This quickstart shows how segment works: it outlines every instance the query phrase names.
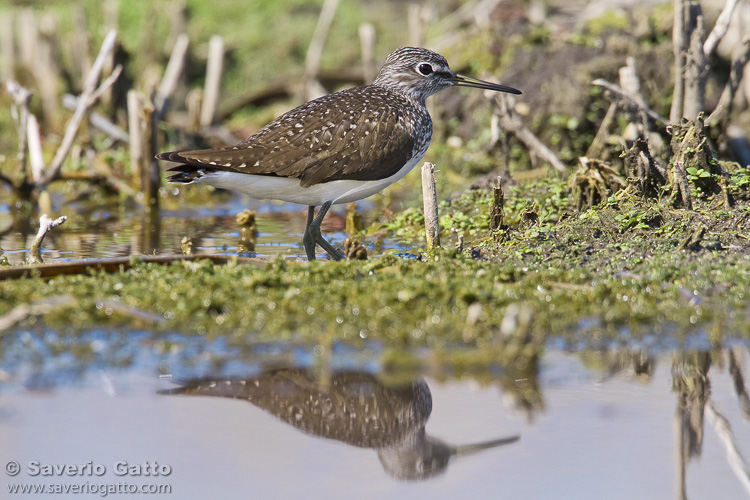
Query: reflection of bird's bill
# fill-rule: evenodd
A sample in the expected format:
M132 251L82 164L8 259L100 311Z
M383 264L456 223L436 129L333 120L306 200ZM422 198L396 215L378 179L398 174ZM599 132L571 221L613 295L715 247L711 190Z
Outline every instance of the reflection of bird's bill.
M456 73L453 78L449 79L457 86L468 87L509 93L519 95L523 93L521 91L511 87L493 83L462 75Z
M509 437L480 443L458 446L452 448L452 454L456 456L466 456L474 454L484 450L509 444L517 441L520 439L520 435L518 435Z

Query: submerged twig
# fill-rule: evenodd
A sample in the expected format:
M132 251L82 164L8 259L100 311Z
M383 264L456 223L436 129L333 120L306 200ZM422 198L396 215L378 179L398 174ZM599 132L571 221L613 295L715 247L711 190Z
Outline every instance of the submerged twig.
M32 257L32 261L38 262L42 262L41 255L41 246L47 233L56 227L62 224L67 220L67 216L62 216L57 219L53 220L46 215L48 214L43 214L40 219L40 227L34 242L31 247L30 252Z

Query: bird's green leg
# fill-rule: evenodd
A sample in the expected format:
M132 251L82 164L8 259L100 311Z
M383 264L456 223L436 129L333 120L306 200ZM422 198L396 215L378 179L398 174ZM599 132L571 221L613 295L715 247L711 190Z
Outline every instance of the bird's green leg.
M310 231L310 226L312 225L314 217L314 206L309 206L307 220L305 230L303 237L303 243L306 253L308 260L311 261L316 260L315 253L315 239L314 235Z
M320 228L321 223L332 204L330 201L323 204L318 212L317 216L311 221L314 207L310 207L308 214L308 225L303 240L306 252L309 260L315 260L315 243L319 244L329 255L334 260L339 260L343 259L343 255L322 236Z

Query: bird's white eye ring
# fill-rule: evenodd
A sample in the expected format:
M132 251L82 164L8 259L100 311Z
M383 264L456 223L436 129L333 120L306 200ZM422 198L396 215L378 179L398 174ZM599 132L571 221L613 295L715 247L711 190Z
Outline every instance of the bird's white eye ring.
M433 67L429 64L425 63L421 63L417 68L418 72L422 75L427 76L434 72L433 71Z

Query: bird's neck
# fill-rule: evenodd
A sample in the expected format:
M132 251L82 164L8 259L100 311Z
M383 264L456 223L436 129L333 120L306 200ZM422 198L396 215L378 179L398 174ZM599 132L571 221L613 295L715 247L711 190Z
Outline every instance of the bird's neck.
M426 99L432 94L424 92L421 92L405 85L405 84L390 80L382 80L378 78L370 85L378 87L384 88L399 95L409 101L418 106L425 107L426 105Z

